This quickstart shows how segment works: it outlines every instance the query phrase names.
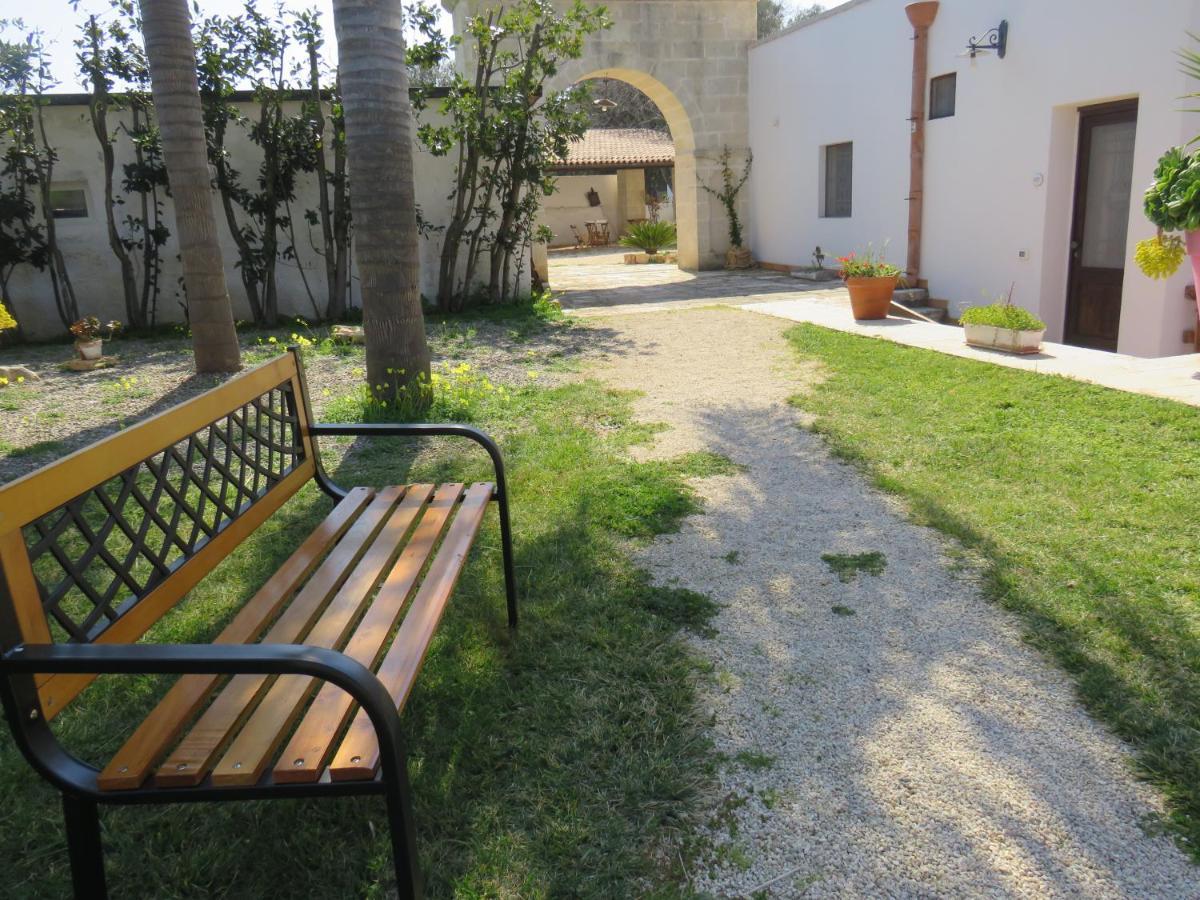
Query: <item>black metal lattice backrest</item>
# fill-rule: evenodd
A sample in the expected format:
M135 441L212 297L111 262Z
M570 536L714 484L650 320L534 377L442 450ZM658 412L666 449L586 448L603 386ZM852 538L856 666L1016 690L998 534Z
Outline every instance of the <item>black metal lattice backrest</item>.
M52 638L57 641L91 642L162 583L238 518L307 461L294 382L291 378L242 403L218 418L23 525L22 535Z

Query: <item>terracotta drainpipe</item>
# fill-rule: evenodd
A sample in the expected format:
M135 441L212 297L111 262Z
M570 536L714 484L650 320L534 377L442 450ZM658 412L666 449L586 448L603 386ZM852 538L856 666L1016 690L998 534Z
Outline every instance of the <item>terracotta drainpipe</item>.
M923 206L924 152L926 110L926 89L928 58L928 31L934 20L939 8L937 0L908 3L905 8L906 16L914 28L911 109L910 180L908 238L906 276L909 283L915 287L920 273Z

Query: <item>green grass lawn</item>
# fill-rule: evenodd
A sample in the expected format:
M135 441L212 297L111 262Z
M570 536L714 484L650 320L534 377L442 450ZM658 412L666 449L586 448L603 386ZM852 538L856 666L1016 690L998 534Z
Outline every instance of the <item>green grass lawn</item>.
M697 505L683 478L723 470L728 461L700 454L669 462L633 463L624 451L652 431L630 420L628 398L593 382L550 388L531 386L473 400L472 418L499 438L509 468L523 624L514 636L506 630L498 532L490 512L405 715L423 867L431 896L618 897L680 882L678 874L653 851L678 829L713 767L712 753L696 717L692 688L699 669L679 638L681 627L702 630L714 607L705 598L682 590L652 588L630 560L631 543L674 528ZM392 874L382 800L364 799L107 809L102 815L113 896L349 897L389 895ZM8 740L0 740L0 853L4 896L62 896L69 893L69 875L57 797L26 765ZM331 507L310 485L203 583L188 602L156 627L154 640L206 641ZM336 479L345 485L491 477L487 459L472 443L438 442L448 452L412 454L403 440L330 440ZM112 753L166 684L154 678L104 678L57 720L63 741L99 763Z
M815 426L839 454L863 466L883 488L906 496L916 518L953 536L985 559L989 597L1022 615L1030 641L1058 660L1075 678L1086 707L1134 745L1140 772L1167 793L1179 839L1195 853L1200 846L1200 409L802 325L787 333L793 347L806 359L820 361L824 380L794 401L816 417Z

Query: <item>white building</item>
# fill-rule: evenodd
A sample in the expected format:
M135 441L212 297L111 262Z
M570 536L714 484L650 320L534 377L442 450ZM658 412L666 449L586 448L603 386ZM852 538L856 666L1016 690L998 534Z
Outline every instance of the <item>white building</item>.
M1161 283L1144 277L1133 263L1134 244L1155 232L1141 212L1141 195L1162 152L1200 134L1200 117L1182 112L1181 95L1200 88L1180 73L1175 50L1189 42L1187 31L1200 33L1200 1L1190 0L943 0L928 33L928 78L922 89L931 114L926 123L920 278L927 281L933 297L948 300L951 314L1013 290L1013 300L1046 319L1049 339L1103 347L1138 356L1165 356L1193 351L1184 334L1196 328L1196 309L1184 295L1190 271ZM749 207L752 246L758 259L776 264L807 265L818 244L829 258L888 241L888 258L904 267L907 243L914 30L905 13L906 0L852 0L750 50L750 139L755 158ZM1006 22L1006 52L968 53L968 43Z
M103 319L125 320L120 269L108 245L104 204L101 151L88 117L86 94L56 94L44 112L49 139L58 154L53 185L73 206L55 221L58 238L78 299L81 315L95 315ZM280 258L277 270L279 302L281 317L315 316L309 289L322 310L326 302L324 263L317 250L321 243L319 229L304 222L304 210L317 208L315 174L298 178L297 195L292 207L296 235L294 259ZM63 335L64 328L55 310L49 275L24 264L15 271L10 286L10 298L28 337L43 338ZM417 202L426 221L438 226L448 221L453 174L453 158L433 156L416 143L414 159ZM164 220L173 235L161 252L164 265L158 322L175 322L183 320L183 298L178 286L181 275L172 204L167 198ZM214 193L218 226L235 319L250 321L251 314L242 283L234 268L239 256ZM228 146L231 163L247 180L255 178L262 152L251 143L245 129L230 128ZM421 294L426 298L436 296L441 233L436 231L420 239ZM120 197L121 166L133 157L128 141L118 141L116 167L117 192ZM236 104L246 116L257 113L247 94L238 94ZM361 306L356 277L351 284L351 304ZM299 107L299 100L284 105L289 114ZM124 116L110 112L110 128ZM118 208L119 222L126 213Z

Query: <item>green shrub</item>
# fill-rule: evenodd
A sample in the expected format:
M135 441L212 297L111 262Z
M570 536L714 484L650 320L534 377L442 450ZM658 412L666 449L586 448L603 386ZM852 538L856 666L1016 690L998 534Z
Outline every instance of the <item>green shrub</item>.
M675 224L670 222L654 221L648 221L632 225L627 234L620 237L620 245L627 247L638 248L649 254L656 254L661 248L675 246L677 239L677 233Z

